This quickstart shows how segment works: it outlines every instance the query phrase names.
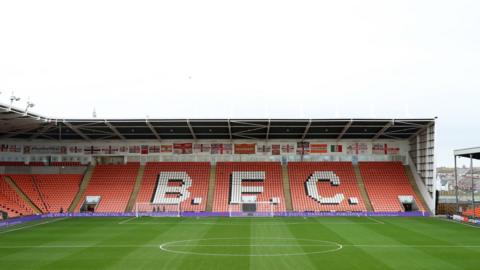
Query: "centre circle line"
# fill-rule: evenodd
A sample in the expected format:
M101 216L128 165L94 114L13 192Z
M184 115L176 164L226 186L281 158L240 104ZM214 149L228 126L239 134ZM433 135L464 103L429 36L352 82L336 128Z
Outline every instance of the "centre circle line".
M193 239L165 242L159 246L160 250L170 253L188 255L212 256L237 257L267 257L290 256L297 256L315 254L322 254L340 251L343 247L340 243L322 240L308 239L284 238L206 238L204 239ZM200 252L175 250L168 247L183 247L202 247L200 246L211 247L298 247L300 248L309 246L322 247L332 247L332 249L318 251L304 252L286 253L256 254L221 253ZM323 244L310 245L308 244L304 245L300 243L294 244L267 244L245 244L241 245L229 244L212 245L192 244L185 244L191 242L195 242L210 241L213 240L219 241L228 240L268 240L272 241L277 240L304 241L308 242L325 243Z

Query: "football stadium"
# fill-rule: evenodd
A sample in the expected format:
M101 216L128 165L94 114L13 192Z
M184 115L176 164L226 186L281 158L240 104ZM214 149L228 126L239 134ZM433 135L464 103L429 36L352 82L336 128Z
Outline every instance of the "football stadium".
M0 1L0 270L22 269L75 270L103 269L232 270L352 269L445 270L480 269L480 179L479 114L480 86L480 1L462 0L455 1L301 0L297 1L273 0L159 0L46 0Z
M325 265L335 269L365 269L411 268L413 257L417 268L472 269L477 268L480 249L478 228L473 225L436 217L436 193L433 179L434 169L435 119L118 119L53 119L1 105L2 128L0 209L2 213L0 255L1 267L5 269L106 269L111 267L120 269L318 269Z

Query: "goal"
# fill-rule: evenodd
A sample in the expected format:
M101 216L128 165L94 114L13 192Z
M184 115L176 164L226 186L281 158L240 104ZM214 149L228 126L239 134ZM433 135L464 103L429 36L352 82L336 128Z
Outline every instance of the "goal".
M258 202L249 202L233 203L229 204L229 216L232 217L273 217L276 210L278 206L278 203L274 203L270 201L262 201Z
M162 203L152 203L149 202L145 203L136 203L135 208L135 215L137 218L142 216L165 217L180 217L181 211L180 203L172 203L168 204Z

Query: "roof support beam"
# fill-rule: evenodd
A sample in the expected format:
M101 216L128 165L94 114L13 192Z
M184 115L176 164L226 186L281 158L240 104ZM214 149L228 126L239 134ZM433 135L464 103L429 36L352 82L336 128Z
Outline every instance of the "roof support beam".
M51 122L53 123L50 123L46 125L30 137L29 140L33 140L35 139L49 130L53 127L54 127L55 123Z
M420 134L425 131L430 127L434 125L434 123L431 123L426 126L422 128L408 138L408 140L410 140L414 138Z
M187 118L187 124L192 136L195 141L197 138L192 126L191 125L189 120Z
M345 134L351 126L353 124L353 120L350 120L344 127L342 131L337 138L337 141L341 140Z
M390 121L378 132L377 133L373 138L373 140L376 140L385 133L387 129L394 125L394 120L393 120L391 121Z
M15 131L7 134L1 137L1 139L7 139L23 133L28 133L32 131L36 130L40 127L36 127L32 128L28 128Z
M125 140L127 139L110 123L109 123L106 119L104 123L116 134L114 135L117 135L120 139Z
M146 122L146 123L149 128L152 132L156 138L157 140L161 141L161 138L155 129L147 119Z
M88 141L91 140L87 135L86 135L78 128L65 120L63 122L66 126L72 130L78 135L83 138L83 139Z
M312 121L310 118L302 135L301 141L302 139L302 142L305 138L311 126L312 122Z
M267 140L269 139L270 131L271 123L271 119L269 119L268 122L267 126L266 139Z
M229 135L229 139L232 140L232 135L231 126L230 119L227 120Z

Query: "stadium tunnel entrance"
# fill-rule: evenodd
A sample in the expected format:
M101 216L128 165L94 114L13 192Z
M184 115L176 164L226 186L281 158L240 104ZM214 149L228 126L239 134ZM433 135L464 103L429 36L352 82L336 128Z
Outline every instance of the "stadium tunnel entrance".
M97 207L100 202L101 198L101 196L87 196L85 200L80 209L80 212L83 212L94 213Z

